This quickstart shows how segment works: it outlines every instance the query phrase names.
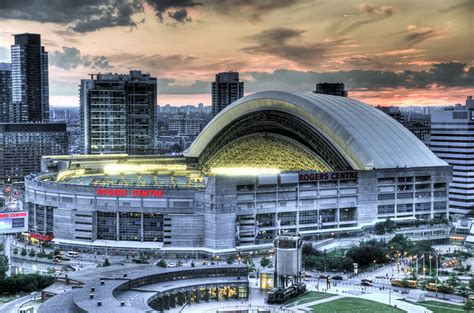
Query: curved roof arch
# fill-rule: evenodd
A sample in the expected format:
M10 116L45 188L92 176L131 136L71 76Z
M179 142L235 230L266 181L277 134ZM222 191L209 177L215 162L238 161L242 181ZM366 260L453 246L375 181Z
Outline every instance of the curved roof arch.
M199 158L206 148L224 129L243 116L262 111L278 111L295 117L308 124L331 144L354 170L365 170L377 168L414 167L447 166L445 162L438 158L415 136L398 122L378 109L351 98L311 93L291 93L276 91L264 91L255 93L237 100L213 118L191 145L183 154L187 157Z

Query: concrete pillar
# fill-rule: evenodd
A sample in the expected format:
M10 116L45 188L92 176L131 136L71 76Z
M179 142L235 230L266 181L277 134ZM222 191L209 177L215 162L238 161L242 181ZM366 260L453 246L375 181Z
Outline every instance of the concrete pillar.
M168 310L170 309L169 300L169 295L164 295L163 298L163 308L164 310Z
M176 306L176 295L172 293L169 296L169 304L170 308L175 308Z
M197 288L196 291L196 303L197 303L201 302L202 298L202 296L200 288Z
M209 302L210 298L210 288L206 287L205 291L204 300L208 302Z

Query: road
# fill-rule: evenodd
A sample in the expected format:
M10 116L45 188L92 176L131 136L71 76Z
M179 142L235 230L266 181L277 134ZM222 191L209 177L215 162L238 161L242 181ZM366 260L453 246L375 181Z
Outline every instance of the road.
M18 313L21 306L25 303L39 297L40 299L41 295L40 292L36 292L29 295L21 297L7 303L0 307L0 312L5 313Z

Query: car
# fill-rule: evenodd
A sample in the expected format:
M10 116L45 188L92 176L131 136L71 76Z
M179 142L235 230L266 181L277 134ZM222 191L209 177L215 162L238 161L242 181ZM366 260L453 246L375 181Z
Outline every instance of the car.
M331 277L331 279L336 280L343 280L343 277L340 275L335 275Z
M69 253L68 251L66 255L69 257L76 258L80 257L79 256L79 253L74 251L69 251Z
M373 284L372 280L368 279L362 279L361 281L361 285L364 286L369 286L369 287L373 286Z
M177 267L176 263L168 263L167 267L169 268L173 268Z
M54 258L52 262L55 263L61 263L61 259L57 258L55 258L55 260Z
M319 277L321 279L327 279L329 276L326 274L320 274Z

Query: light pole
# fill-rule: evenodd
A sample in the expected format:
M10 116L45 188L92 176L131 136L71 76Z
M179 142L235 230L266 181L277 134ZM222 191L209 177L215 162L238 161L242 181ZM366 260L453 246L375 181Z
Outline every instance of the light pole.
M429 275L432 276L432 264L431 266L432 261L432 257L433 257L431 253L429 256Z

